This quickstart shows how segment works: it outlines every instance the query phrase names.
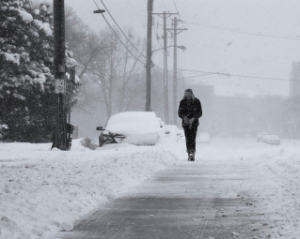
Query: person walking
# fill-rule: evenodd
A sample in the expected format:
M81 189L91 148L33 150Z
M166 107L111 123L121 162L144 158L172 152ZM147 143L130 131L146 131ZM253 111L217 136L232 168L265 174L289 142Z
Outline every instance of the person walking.
M184 93L184 97L183 98L180 102L178 113L178 115L182 120L182 126L184 130L186 141L186 145L188 156L188 161L195 161L196 145L196 141L197 131L199 124L199 119L202 115L202 108L200 100L194 96L192 89L186 89Z

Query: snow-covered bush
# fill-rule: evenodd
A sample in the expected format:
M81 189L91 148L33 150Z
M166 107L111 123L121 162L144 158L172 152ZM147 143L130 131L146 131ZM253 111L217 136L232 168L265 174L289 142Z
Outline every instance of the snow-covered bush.
M57 101L57 97L54 92L54 47L53 28L51 25L53 18L49 4L43 3L35 9L30 0L2 0L0 3L0 122L8 126L8 131L4 139L7 141L29 141L33 142L50 141L56 114ZM74 105L77 98L76 83L72 84L68 84L69 99L71 99L68 105ZM76 66L76 61L70 57L71 53L66 52L67 58L67 66L72 67Z

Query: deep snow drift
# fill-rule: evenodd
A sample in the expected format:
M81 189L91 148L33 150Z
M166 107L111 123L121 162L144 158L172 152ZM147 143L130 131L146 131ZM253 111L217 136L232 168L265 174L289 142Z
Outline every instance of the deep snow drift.
M39 238L51 238L61 230L71 230L74 222L96 209L102 204L125 193L140 182L150 177L153 173L166 167L177 163L177 157L171 147L177 144L175 137L170 135L163 139L155 147L137 146L125 144L107 146L95 151L91 151L80 146L79 140L75 141L71 152L50 151L51 144L43 144L37 145L25 143L0 143L0 238L11 239L24 238L28 239Z
M104 203L122 195L141 182L149 178L156 172L186 159L184 140L176 139L173 131L170 135L163 137L158 145L146 147L127 145L116 145L108 146L96 151L90 151L80 146L78 141L74 141L74 146L72 152L49 151L50 144L35 145L15 143L5 144L0 144L0 238L15 239L55 238L55 234L62 230L71 230L75 222L100 207ZM300 188L299 178L300 160L299 151L300 142L285 142L280 146L272 146L257 142L253 139L212 139L211 144L198 145L196 161L221 160L231 163L231 159L239 160L246 161L249 171L249 182L244 188L250 190L253 185L261 184L259 191L254 192L256 199L261 201L267 209L276 214L275 224L270 224L266 229L271 238L298 239L300 234L299 220Z

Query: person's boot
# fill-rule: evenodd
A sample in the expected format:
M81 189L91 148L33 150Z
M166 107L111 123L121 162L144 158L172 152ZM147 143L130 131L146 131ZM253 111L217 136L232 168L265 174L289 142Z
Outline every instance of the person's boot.
M190 156L190 161L195 161L195 151L191 151Z
M189 150L187 150L188 156L188 161L191 161L190 155L191 155Z

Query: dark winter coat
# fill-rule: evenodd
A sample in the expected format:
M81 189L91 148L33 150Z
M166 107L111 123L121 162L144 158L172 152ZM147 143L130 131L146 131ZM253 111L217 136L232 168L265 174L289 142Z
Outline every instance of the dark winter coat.
M202 109L200 100L197 98L196 98L193 100L188 101L187 99L182 99L180 102L178 113L178 116L183 120L185 118L183 117L187 117L188 119L195 118L195 120L193 123L193 125L198 126L199 124L199 119L202 115ZM182 125L184 128L184 121L183 121L182 121Z

